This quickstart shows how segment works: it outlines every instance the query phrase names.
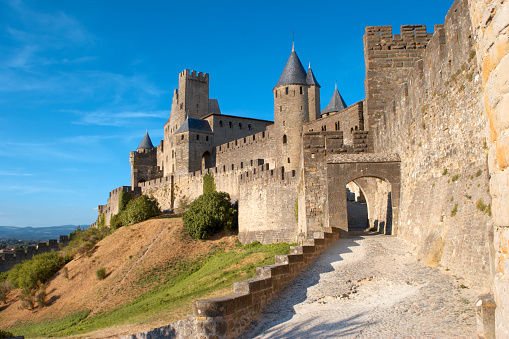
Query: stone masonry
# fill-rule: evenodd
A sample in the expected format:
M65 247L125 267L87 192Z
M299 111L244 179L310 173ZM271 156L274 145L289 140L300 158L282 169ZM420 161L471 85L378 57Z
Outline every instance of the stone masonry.
M482 290L479 309L486 314L495 301L496 331L486 323L481 323L484 333L495 333L498 338L509 337L509 210L507 206L509 199L509 118L509 66L509 4L502 0L455 0L443 24L436 24L432 33L423 25L405 25L394 35L392 26L371 26L366 28L364 39L366 99L347 107L337 90L326 109L320 111L320 86L311 69L305 71L294 48L273 91L275 122L256 119L221 115L218 100L209 98L209 74L186 70L179 74L179 89L175 89L170 117L164 128L164 138L157 147L140 148L131 154L132 176L131 191L154 196L164 210L171 211L202 194L203 174L212 173L218 190L228 192L239 207L239 239L244 243L255 241L266 243L283 241L304 243L333 228L343 237L349 233L346 186L356 185L367 203L369 226L383 233L396 235L409 241L415 246L417 256L427 265L446 268ZM258 314L260 304L250 304L246 310L243 297L218 301L195 301L195 324L200 323L204 337L233 337ZM99 211L107 216L115 213L119 196L115 193ZM270 301L271 294L263 297L264 303ZM263 290L265 282L254 285Z

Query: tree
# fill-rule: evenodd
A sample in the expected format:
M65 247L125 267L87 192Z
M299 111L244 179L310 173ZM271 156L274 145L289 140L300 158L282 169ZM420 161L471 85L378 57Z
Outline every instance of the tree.
M229 194L224 192L215 192L201 195L194 201L190 205L189 210L183 215L184 227L188 232L191 237L198 239L204 239L224 229L233 229L237 228L238 222L238 211L232 206Z

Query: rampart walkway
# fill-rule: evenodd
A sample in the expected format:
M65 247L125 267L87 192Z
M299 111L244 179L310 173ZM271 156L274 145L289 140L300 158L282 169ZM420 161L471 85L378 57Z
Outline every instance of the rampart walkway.
M412 254L413 247L404 241L395 237L358 232L357 234L337 241L281 292L275 300L266 307L257 321L253 322L241 338L450 338L476 338L474 304L478 291L464 287L464 281L441 269L424 266Z

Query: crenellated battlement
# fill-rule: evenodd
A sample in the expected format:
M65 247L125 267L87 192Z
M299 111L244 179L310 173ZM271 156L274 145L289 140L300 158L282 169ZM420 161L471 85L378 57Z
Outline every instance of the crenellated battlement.
M386 51L391 50L424 49L434 33L428 33L425 25L402 25L400 34L392 34L392 26L368 26L365 30L365 39L368 43L367 51L383 50Z
M259 144L267 142L270 138L270 133L267 131L263 131L246 137L237 139L224 144L220 145L216 147L216 154L222 154L236 150L241 149L247 146L250 146L254 144Z
M193 70L186 69L178 75L180 76L178 77L189 79L198 81L203 82L208 82L209 80L209 73L197 72Z
M60 235L60 242L56 239L51 239L47 242L40 242L36 245L30 245L25 248L20 248L16 249L12 252L7 252L3 253L3 258L0 254L0 273L5 272L13 268L17 264L22 263L23 261L31 259L34 255L51 252L58 251L62 247L66 246L72 238L72 235Z

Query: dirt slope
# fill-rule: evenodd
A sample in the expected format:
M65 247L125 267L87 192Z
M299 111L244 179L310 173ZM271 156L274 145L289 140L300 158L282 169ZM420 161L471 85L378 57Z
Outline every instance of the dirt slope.
M229 247L235 245L236 236L218 236L205 242L192 240L182 236L182 220L178 218L163 218L150 220L118 230L98 243L91 254L77 257L67 264L68 278L64 278L63 269L48 283L47 289L49 306L31 311L21 309L16 290L8 296L9 305L0 307L0 321L3 329L22 321L38 321L48 318L57 319L81 310L93 310L92 314L102 311L110 310L131 301L158 283L146 279L147 275L155 269L162 267L178 258L194 258L210 251L214 246ZM122 332L132 333L165 323L166 319L159 319L154 323L141 326L127 326L123 329L112 329L98 333L92 337L104 337L115 336ZM97 280L96 271L101 267L105 268L108 275L103 281ZM183 310L183 314L177 316L184 317L189 310Z

